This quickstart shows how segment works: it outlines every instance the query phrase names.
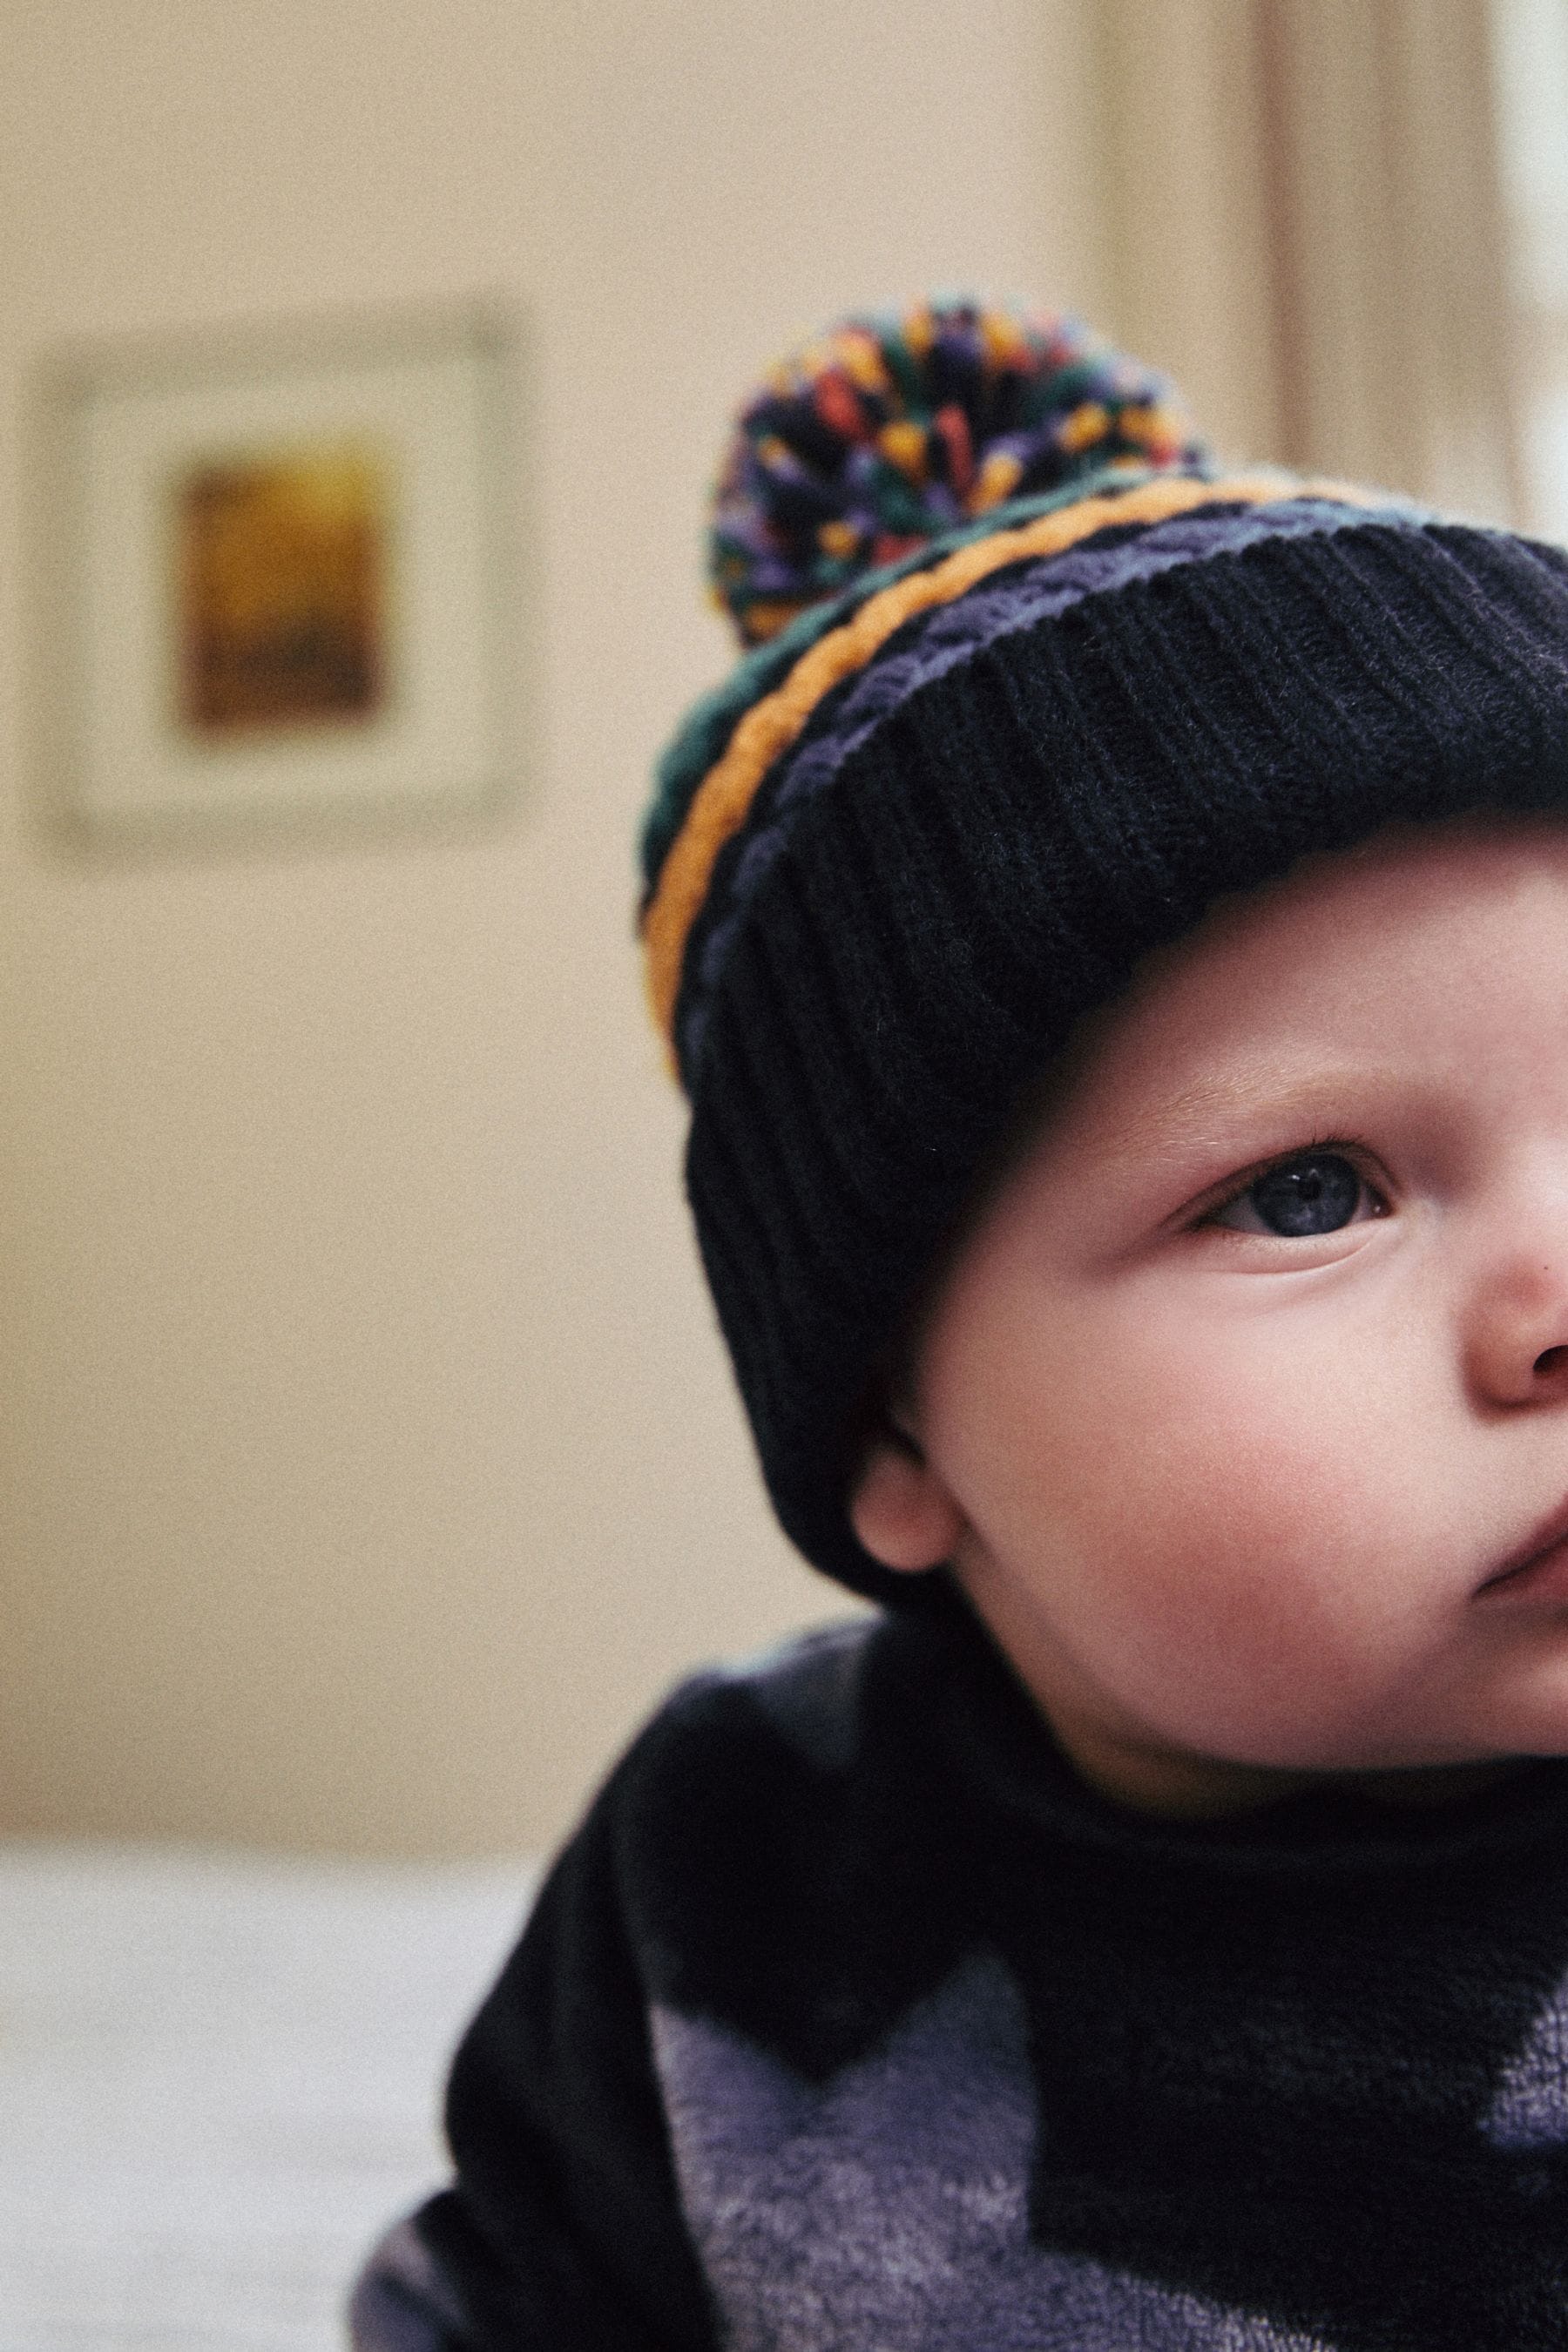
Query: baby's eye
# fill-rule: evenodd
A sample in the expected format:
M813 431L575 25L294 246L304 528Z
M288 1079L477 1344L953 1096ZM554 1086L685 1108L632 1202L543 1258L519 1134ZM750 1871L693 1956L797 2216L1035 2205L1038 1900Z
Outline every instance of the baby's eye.
M1280 1161L1263 1172L1241 1193L1212 1213L1205 1222L1240 1231L1289 1237L1316 1236L1338 1231L1358 1218L1385 1214L1385 1205L1353 1164L1340 1152L1312 1150Z

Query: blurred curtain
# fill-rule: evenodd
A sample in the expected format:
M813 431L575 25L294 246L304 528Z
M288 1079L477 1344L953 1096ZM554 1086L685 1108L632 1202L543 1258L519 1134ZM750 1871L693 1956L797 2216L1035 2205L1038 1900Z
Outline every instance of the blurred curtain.
M1104 317L1120 340L1171 370L1221 450L1378 482L1485 520L1511 520L1518 511L1505 213L1500 189L1488 0L1090 0L1097 37L1098 148L1104 225L1099 266Z
M1568 0L1493 0L1504 187L1510 220L1515 326L1514 341L1526 526L1568 542Z

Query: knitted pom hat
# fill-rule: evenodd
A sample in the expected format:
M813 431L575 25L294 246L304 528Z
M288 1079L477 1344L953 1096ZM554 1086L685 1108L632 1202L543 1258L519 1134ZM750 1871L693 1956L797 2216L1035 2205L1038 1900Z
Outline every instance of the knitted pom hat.
M846 1514L851 1442L870 1373L916 1300L1023 1097L1085 1013L1118 994L1144 954L1193 929L1216 897L1279 878L1305 853L1345 848L1395 819L1432 821L1479 809L1568 811L1568 555L1509 533L1448 522L1373 491L1214 464L1160 380L1067 321L951 301L846 323L774 372L744 410L717 490L711 577L752 651L690 715L662 761L644 837L644 932L651 998L691 1105L687 1179L701 1253L779 1518L810 1560L864 1594L904 1601L922 1584L884 1570L858 1545Z

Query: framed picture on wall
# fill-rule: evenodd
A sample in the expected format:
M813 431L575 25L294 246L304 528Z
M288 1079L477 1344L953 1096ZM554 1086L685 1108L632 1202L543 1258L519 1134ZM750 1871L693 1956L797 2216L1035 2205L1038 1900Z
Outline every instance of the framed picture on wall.
M521 781L520 681L526 670L526 609L514 561L519 347L513 321L479 304L83 348L60 355L45 379L37 684L45 822L82 846L123 847L288 836L429 821L472 822L505 808Z

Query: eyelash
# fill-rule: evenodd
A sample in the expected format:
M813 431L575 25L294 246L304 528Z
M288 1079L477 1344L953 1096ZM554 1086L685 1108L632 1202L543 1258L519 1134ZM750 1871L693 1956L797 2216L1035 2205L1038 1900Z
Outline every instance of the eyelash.
M1385 1190L1369 1171L1377 1165L1374 1154L1360 1139L1343 1135L1319 1136L1256 1164L1240 1178L1228 1181L1224 1191L1205 1202L1193 1217L1195 1228L1206 1225L1221 1212L1243 1199L1257 1182L1274 1171L1318 1154L1334 1154L1343 1157L1354 1169L1370 1193L1381 1203L1381 1213L1387 1213L1390 1205Z

